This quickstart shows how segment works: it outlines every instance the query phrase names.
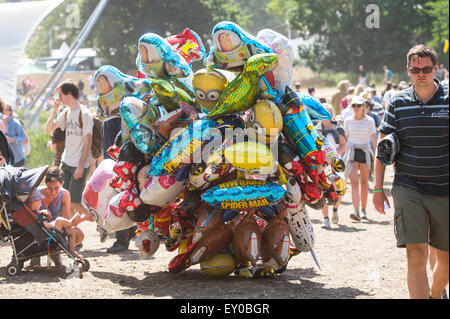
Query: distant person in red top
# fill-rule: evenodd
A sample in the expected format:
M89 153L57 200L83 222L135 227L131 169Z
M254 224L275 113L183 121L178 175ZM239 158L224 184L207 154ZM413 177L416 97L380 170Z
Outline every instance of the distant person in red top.
M348 105L349 102L354 95L355 88L354 86L350 86L348 89L348 93L340 102L340 106L342 110L346 109Z

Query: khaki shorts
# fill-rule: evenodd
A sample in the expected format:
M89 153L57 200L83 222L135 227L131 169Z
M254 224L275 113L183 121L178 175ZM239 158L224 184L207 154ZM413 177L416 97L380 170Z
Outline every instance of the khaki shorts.
M440 250L449 252L449 196L441 197L422 194L418 191L414 189L400 185L394 185L392 189L392 195L395 209L394 220L394 230L397 241L397 247L406 247L406 244L412 244L427 243L431 246Z

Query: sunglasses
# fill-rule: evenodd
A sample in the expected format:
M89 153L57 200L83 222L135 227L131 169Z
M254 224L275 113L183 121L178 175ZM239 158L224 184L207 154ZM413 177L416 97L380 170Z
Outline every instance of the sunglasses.
M410 72L413 74L418 74L422 71L424 74L428 74L432 72L434 68L434 66L427 66L422 68L414 67L413 68L409 67Z
M362 107L362 104L354 104L353 103L352 108L358 108Z

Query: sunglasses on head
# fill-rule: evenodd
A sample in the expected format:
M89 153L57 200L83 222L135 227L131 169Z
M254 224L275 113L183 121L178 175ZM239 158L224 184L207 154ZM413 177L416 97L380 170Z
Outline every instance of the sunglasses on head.
M427 66L422 68L414 67L413 68L409 67L410 72L413 74L418 74L422 71L424 74L428 74L432 72L434 68L434 66Z

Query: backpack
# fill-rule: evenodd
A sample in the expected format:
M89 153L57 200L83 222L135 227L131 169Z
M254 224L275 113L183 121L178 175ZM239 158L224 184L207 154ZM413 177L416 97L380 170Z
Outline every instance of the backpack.
M101 156L102 154L102 121L96 116L92 116L93 118L93 128L92 137L91 150L93 158L95 159ZM79 114L79 120L80 128L83 129L82 112L81 108ZM67 119L67 115L68 111L66 111L65 115L66 121Z

